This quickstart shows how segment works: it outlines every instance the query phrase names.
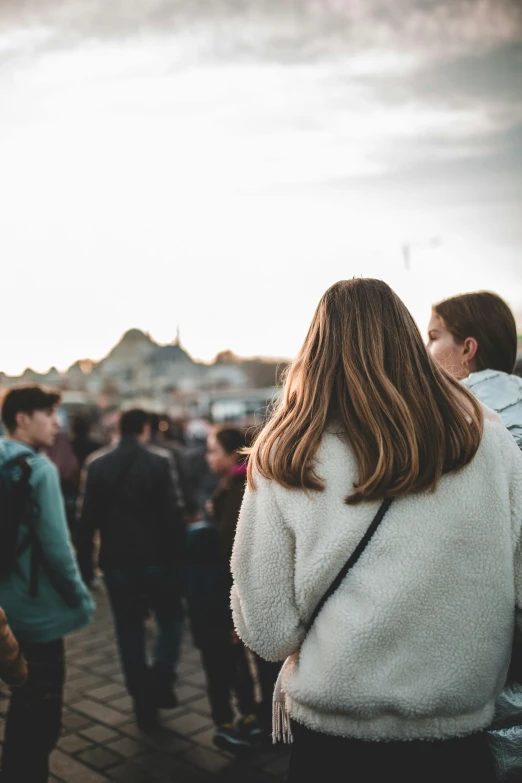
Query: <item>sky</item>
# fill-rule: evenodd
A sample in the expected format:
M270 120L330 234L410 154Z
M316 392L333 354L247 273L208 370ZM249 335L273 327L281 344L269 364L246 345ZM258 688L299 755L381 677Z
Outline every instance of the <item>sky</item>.
M257 0L1 0L0 19L0 370L15 375L28 366L43 372L53 365L62 371L79 358L101 359L130 327L141 328L162 344L174 341L178 324L183 345L194 358L208 361L227 348L243 356L293 357L298 352L321 294L338 279L367 275L384 279L401 295L424 333L433 301L469 290L494 289L510 303L522 328L522 2L516 0ZM409 269L402 248L409 244Z

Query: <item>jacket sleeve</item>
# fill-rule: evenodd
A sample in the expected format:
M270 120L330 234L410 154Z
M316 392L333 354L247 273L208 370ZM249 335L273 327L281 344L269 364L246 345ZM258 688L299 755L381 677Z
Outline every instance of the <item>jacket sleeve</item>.
M58 472L55 466L48 460L42 461L34 472L33 484L39 509L39 515L35 527L37 536L39 540L47 574L58 592L70 607L82 606L91 613L95 607L91 597L81 578L73 549L70 535L66 520L63 498L61 492Z
M24 685L27 679L27 665L18 643L13 634L8 624L4 611L0 608L0 678L11 687L14 688Z
M80 488L81 500L79 498L78 519L76 529L75 543L80 571L84 582L89 583L94 575L94 536L99 524L101 511L98 500L99 495L94 476L94 472L92 464L82 470L82 480Z
M247 486L239 517L231 561L231 566L234 582L231 594L231 603L236 631L246 645L267 660L278 661L297 651L304 637L304 629L295 600L294 587L294 565L295 543L293 534L286 524L275 497L273 482L257 475L255 479L256 490Z

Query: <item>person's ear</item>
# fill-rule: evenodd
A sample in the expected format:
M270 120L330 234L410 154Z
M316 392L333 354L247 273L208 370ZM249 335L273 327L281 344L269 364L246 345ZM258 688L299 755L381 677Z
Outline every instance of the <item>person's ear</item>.
M475 357L478 350L478 344L476 339L472 337L469 337L464 340L463 362L466 364L470 363Z
M16 429L24 429L27 425L29 418L30 418L27 413L19 411L15 415L15 421Z

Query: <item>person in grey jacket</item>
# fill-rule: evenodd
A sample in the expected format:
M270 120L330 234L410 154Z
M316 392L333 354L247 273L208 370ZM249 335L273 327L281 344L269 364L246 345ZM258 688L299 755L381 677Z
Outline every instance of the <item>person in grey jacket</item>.
M483 291L465 294L447 299L434 306L428 329L428 349L434 359L459 380L480 400L499 415L518 445L522 450L522 378L513 374L517 356L517 331L514 316L507 304L495 293Z

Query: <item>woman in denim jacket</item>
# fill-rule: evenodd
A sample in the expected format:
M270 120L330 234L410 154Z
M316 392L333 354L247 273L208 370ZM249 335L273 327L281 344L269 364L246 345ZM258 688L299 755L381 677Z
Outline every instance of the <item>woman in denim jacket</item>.
M465 294L445 300L434 306L428 330L428 348L434 359L459 380L480 400L499 415L522 450L522 378L512 374L517 356L517 331L514 316L507 304L496 294L486 291Z

